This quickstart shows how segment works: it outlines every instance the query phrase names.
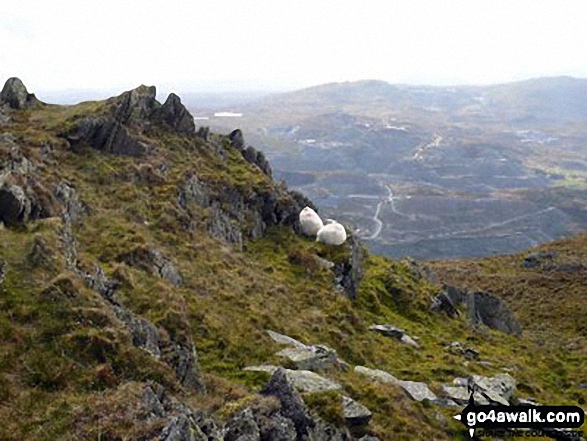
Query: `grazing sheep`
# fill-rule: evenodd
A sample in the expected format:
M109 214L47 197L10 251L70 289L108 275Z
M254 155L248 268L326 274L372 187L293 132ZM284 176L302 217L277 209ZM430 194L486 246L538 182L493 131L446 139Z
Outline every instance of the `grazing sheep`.
M309 207L305 207L299 214L299 219L302 231L306 235L311 236L315 236L318 232L323 226L323 222L318 215L313 209Z
M316 241L324 243L330 245L339 245L343 244L346 240L347 236L344 226L334 220L328 219L328 224L323 226L318 232Z

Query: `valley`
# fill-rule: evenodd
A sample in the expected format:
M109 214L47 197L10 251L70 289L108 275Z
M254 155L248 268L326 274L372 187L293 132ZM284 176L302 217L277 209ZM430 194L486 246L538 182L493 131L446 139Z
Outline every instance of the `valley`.
M189 102L194 114L210 117L205 123L217 130L226 132L238 127L244 131L247 142L265 152L273 166L275 176L312 199L326 217L338 218L363 239L372 251L395 257L408 256L423 259L458 258L517 252L528 247L583 231L587 225L587 105L587 81L563 77L539 79L503 85L447 88L392 85L377 80L329 84L293 92L262 97L250 102L212 109ZM238 118L214 117L220 110L241 114Z

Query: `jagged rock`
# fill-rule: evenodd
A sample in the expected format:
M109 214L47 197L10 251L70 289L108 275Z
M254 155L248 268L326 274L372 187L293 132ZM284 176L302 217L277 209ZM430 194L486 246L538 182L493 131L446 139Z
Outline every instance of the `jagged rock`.
M204 208L210 206L210 191L207 186L194 175L191 175L186 181L182 188L180 189L178 199L179 204L182 208L187 209L189 203L193 202L199 206Z
M347 425L352 427L356 426L360 426L367 425L371 419L372 415L371 411L361 404L347 396L342 396L342 408L343 416Z
M440 311L445 312L448 316L452 318L456 317L460 315L460 313L457 307L452 298L446 291L441 291L432 301L431 310L436 311Z
M181 384L188 389L196 391L203 391L205 388L201 378L200 368L196 351L191 339L187 342L181 344L170 340L166 342L160 342L160 346L162 346L163 360L174 369L176 376Z
M58 186L55 192L56 198L63 203L64 209L69 215L71 222L75 223L80 221L82 217L86 214L87 210L85 205L81 203L74 188L65 182L61 182Z
M417 401L422 401L426 399L433 402L437 400L437 396L431 391L425 383L419 382L400 380L397 384L401 387L406 391L411 398Z
M208 441L208 437L185 415L180 415L171 418L170 422L165 426L160 435L160 439L164 441Z
M154 358L159 359L161 356L161 351L159 345L159 332L155 326L150 322L133 314L125 308L120 306L112 306L116 317L124 323L132 336L133 345L143 349L150 353Z
M474 324L482 323L492 329L495 329L510 334L521 335L522 331L521 327L507 306L498 298L486 292L469 293L467 304L467 309L469 316Z
M288 345L293 346L300 348L304 348L307 346L306 345L291 337L269 330L267 330L268 335L276 342L280 344Z
M229 215L216 204L214 204L212 208L212 213L208 229L211 235L235 246L238 250L242 250L243 242L243 237L242 232L237 222L232 220Z
M196 133L196 137L197 136L201 138L205 141L208 142L211 140L210 133L210 128L207 126L201 126Z
M31 214L32 208L30 199L26 196L25 191L20 186L4 183L0 188L0 221L8 225L20 222L25 222L29 220Z
M396 384L399 380L392 375L384 371L375 369L371 369L363 366L355 366L355 372L366 376L374 380L379 381L385 383L389 383Z
M486 377L474 375L473 378L474 383L479 388L492 396L497 396L508 402L512 399L515 391L516 383L515 379L510 375L506 373L500 374L491 377Z
M296 364L297 368L301 370L320 371L324 371L335 368L341 369L342 367L335 350L322 345L314 345L316 346L294 347L287 348L277 353L276 355L287 358Z
M173 130L178 133L189 135L195 134L195 125L193 117L181 102L181 99L175 93L170 93L164 104L153 113L153 119L162 121Z
M236 129L229 134L229 139L232 147L242 152L244 149L244 138L241 130L240 129Z
M272 171L270 166L263 153L258 151L252 146L248 146L242 152L244 159L250 163L257 165L261 171L265 174L270 177L272 176Z
M334 390L338 390L341 388L340 384L319 375L313 372L305 370L287 370L287 376L295 387L302 392L316 392Z
M315 424L311 417L307 414L305 405L300 395L294 386L285 369L280 368L275 371L268 383L260 393L263 395L276 397L279 401L281 406L281 413L287 418L293 421L297 433L299 438L303 439L302 437L307 436L309 429Z
M118 260L132 266L138 267L150 273L158 276L167 280L174 286L179 286L184 282L177 268L170 260L163 256L159 250L146 248L142 246L138 246L129 251L118 256Z
M437 400L437 396L431 391L425 383L411 381L399 380L390 374L384 371L374 369L370 369L362 366L356 366L355 371L372 379L381 382L395 384L403 388L411 398L417 401L421 401L425 399L432 401Z
M125 125L137 125L141 126L145 124L151 116L161 105L156 99L156 87L142 85L134 89L124 92L120 95L109 99L108 102L112 107L111 113L118 122Z
M92 147L105 152L119 155L134 156L138 156L144 154L149 150L149 146L131 136L126 128L122 123L111 116L101 116L103 117L86 118L66 132L59 134L64 137L74 149L81 143L86 143Z
M299 391L304 392L316 392L334 390L339 390L342 386L332 380L328 379L313 372L305 370L294 370L286 369L271 365L263 365L261 366L251 366L243 368L245 371L266 372L275 375L276 372L282 370L287 377L289 382Z
M444 393L458 404L463 405L467 404L470 397L470 392L466 386L454 385L442 385L442 389ZM486 405L490 404L488 400L479 393L475 391L474 396L475 404Z
M289 347L277 353L276 355L287 358L296 364L297 368L301 370L319 371L323 371L335 368L344 370L348 369L348 364L342 360L339 359L335 350L324 345L306 345L288 336L267 330L272 339L278 343L288 345Z
M414 347L419 349L419 344L411 337L405 333L405 331L392 325L385 324L383 325L372 325L369 329L373 331L377 332L385 336L397 339L406 344Z
M459 314L457 305L462 304L466 306L468 315L470 319L475 326L481 324L500 331L510 334L521 335L522 329L520 325L504 302L489 293L483 292L471 292L454 287L445 285L443 290L432 302L431 308L437 310L445 311L449 316L453 317Z
M466 404L469 398L471 389L474 391L474 398L477 403L482 404L496 404L509 405L513 397L516 382L514 378L508 374L499 374L492 377L474 376L467 378L455 378L452 384L442 386L445 393L459 404Z
M150 416L159 417L164 417L166 413L163 405L160 400L160 398L154 391L152 387L146 386L144 391L142 399L142 403L145 408L149 411Z
M227 422L225 428L224 441L260 441L260 431L250 408L246 408L235 415Z
M297 437L296 428L292 420L284 416L278 412L270 415L256 415L256 421L259 427L262 440L273 441L296 441Z
M357 237L351 235L348 241L351 252L348 261L335 265L333 269L335 276L335 282L339 287L339 289L352 299L356 299L358 294L359 285L363 277L363 272L362 263L364 256L364 251Z
M16 143L16 138L10 133L4 133L0 135L0 146L2 146L9 149L9 155L8 159L4 164L0 164L0 183L8 174L15 174L26 175L32 172L37 168L34 165L29 159L25 157L21 149Z
M6 104L13 109L22 109L28 107L36 107L42 103L36 98L34 94L29 94L25 86L19 78L13 77L7 80L0 94L0 105Z

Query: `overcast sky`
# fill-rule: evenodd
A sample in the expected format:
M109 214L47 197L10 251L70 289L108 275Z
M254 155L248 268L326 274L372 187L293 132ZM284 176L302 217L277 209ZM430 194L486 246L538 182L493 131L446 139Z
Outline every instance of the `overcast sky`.
M0 79L2 83L10 76L19 76L32 92L66 89L103 89L115 91L134 87L142 83L180 92L293 89L328 82L364 79L379 79L394 83L431 84L439 85L496 83L539 76L569 75L587 78L587 2L580 0L491 0L433 1L415 0L393 1L292 0L130 1L2 0L0 19Z

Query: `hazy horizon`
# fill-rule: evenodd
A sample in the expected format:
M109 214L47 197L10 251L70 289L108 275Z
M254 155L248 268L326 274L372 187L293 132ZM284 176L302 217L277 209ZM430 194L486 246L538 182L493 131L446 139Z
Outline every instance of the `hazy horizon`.
M172 3L127 1L122 4L112 1L75 3L67 0L48 2L26 0L4 8L0 23L0 79L19 76L34 93L88 90L115 92L132 88L142 83L156 85L161 91L226 93L248 91L278 92L298 89L326 83L375 79L394 84L443 86L496 84L540 77L560 76L587 77L587 65L579 42L587 40L587 29L583 23L584 2L580 1L471 1L459 0L439 2L419 0L409 2L303 1L283 3L261 0L244 3L231 0L200 2L177 1Z

